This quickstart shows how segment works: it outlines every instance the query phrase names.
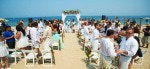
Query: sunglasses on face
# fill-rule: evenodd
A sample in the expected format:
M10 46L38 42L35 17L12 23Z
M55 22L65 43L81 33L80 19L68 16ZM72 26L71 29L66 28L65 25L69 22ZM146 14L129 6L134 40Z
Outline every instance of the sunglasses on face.
M131 34L133 33L127 32L125 33L127 34Z

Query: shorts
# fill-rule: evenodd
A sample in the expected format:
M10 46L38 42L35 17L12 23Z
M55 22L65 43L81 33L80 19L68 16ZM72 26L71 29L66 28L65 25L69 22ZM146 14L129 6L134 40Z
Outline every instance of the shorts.
M7 44L9 49L14 49L15 47L15 42L6 42L6 44Z
M146 44L150 44L150 36L143 36L142 41L142 43Z

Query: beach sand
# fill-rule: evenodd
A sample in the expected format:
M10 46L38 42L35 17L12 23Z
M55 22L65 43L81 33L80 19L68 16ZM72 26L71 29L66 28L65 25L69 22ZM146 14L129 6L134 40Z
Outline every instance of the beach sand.
M76 33L66 33L65 36L64 40L64 44L65 46L63 50L59 51L55 50L54 53L55 51L55 55L56 65L54 65L51 67L43 66L42 64L38 64L36 61L35 66L25 66L24 61L24 59L19 60L19 62L15 65L10 65L10 68L13 69L30 69L28 68L33 69L94 69L93 67L88 65L86 62L86 58L87 58L83 50L82 51L82 47L78 42L79 38L78 40ZM149 48L142 48L141 46L142 51L146 52L144 54L144 58L143 58L144 60L142 65L133 65L133 69L150 69L150 63L149 59L150 61L149 55L150 57L150 45ZM40 49L43 49L43 46L41 45ZM142 38L142 35L141 36Z

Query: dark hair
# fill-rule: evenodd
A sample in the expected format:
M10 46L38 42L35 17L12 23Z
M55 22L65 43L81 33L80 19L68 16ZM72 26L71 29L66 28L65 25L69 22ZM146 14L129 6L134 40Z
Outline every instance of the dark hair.
M35 22L30 25L33 27L35 27L39 25L37 24L39 23Z
M59 34L60 34L59 25L58 23L58 27L56 23L55 25L54 23L53 28L56 28L58 33Z
M17 31L21 31L25 37L25 34L26 36L25 30L19 25L17 25L16 28Z
M33 21L32 17L31 19L30 17L28 20L29 23L32 23Z
M94 24L94 25L96 29L96 26L100 25L97 23Z
M2 30L0 30L0 37L2 34Z
M109 36L114 34L114 30L107 30L107 34L105 35Z
M5 29L6 31L8 27L9 28L12 26L6 26Z
M46 19L44 19L44 23L46 23Z
M57 24L53 24L53 28L57 28Z
M46 21L45 25L49 25L49 21Z

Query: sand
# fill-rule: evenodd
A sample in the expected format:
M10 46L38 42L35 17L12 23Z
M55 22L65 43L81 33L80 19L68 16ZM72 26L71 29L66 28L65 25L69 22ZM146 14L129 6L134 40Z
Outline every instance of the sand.
M36 62L35 66L25 66L24 61L24 59L19 60L19 62L15 65L10 65L10 68L13 69L30 69L28 68L33 69L92 69L94 68L86 63L86 58L87 58L83 50L82 51L82 47L78 42L79 39L78 39L76 34L74 33L66 33L65 35L64 42L65 46L63 50L59 51L55 50L55 55L56 65L51 66L47 67L48 66L44 66L41 64L39 64ZM150 45L149 48L142 48L141 46L142 51L146 52L144 54L143 60L144 58L143 64L141 65L135 65L134 63L133 68L134 69L150 69L150 57L149 59L150 53ZM43 46L41 45L40 49L43 49ZM142 35L141 36L142 38Z

